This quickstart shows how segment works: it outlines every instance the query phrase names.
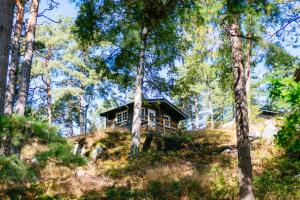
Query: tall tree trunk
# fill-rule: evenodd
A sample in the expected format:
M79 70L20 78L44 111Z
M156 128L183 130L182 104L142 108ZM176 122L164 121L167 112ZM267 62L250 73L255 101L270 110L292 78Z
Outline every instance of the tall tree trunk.
M252 40L253 34L252 32L248 32L247 35L247 50L246 67L246 91L248 103L248 115L250 124L251 126L251 73L252 55Z
M245 69L243 63L243 57L242 42L240 30L240 18L239 14L234 14L232 18L229 29L229 37L231 45L231 51L233 64L234 84L235 103L236 121L237 144L238 156L239 180L240 199L245 200L254 200L253 188L252 179L252 168L250 150L250 145L248 137L249 130L248 121L247 97L246 92L246 86Z
M84 108L84 132L87 133L87 123L88 125L87 116L90 102L90 100L88 104L87 102L87 104Z
M214 129L215 125L214 124L214 115L212 103L212 99L210 90L208 88L208 100L209 110L211 122L211 129Z
M198 130L200 129L199 122L199 108L198 101L198 97L195 93L194 98L194 108L195 112L194 125L194 130Z
M80 134L85 134L85 110L84 101L84 97L82 93L79 97L80 107L80 117L79 115L80 120L79 118L80 124Z
M45 77L46 90L47 96L47 105L48 121L51 125L52 121L52 105L51 100L52 102L51 89L51 72L49 68L49 62L52 57L52 46L49 46L48 49L47 56L45 62L45 67L48 73Z
M14 12L15 4L15 0L1 0L0 3L0 114L4 114L5 96L6 90L7 74L9 58L9 54L11 39L12 30L13 24Z
M144 75L145 59L146 41L147 39L148 31L147 27L143 27L141 34L141 46L139 54L139 63L137 67L137 72L135 84L134 110L132 128L132 137L131 148L129 157L132 158L136 157L139 153L140 143L140 133L142 118L142 105L143 91L142 93L143 87L143 81Z
M70 136L74 136L73 122L72 115L71 113L70 119L67 121L67 127L69 130L69 134Z
M52 105L51 100L52 102L51 91L51 79L48 75L46 78L46 82L47 98L47 105L48 121L50 125L52 122Z
M19 115L24 115L25 111L26 102L27 100L30 81L30 79L32 63L34 48L35 38L35 34L39 4L39 0L32 0L32 2L30 8L30 14L28 22L28 26L26 36L26 40L25 53L24 60L22 66L22 70L20 86L18 96L18 100L16 106L16 113Z
M12 46L12 54L11 59L12 59L10 67L9 75L9 79L7 87L7 89L5 97L5 106L4 113L7 114L11 115L13 112L14 103L16 90L17 78L17 74L19 65L20 51L20 41L23 27L24 13L25 0L18 0L16 1L17 9L17 14L15 28L13 41Z

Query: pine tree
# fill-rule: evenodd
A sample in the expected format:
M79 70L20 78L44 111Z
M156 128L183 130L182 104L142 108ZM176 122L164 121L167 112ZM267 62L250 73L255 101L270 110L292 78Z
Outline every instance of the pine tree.
M76 21L77 27L75 31L80 41L85 44L96 43L100 41L107 41L111 46L111 51L110 58L114 61L112 65L118 72L125 73L134 74L135 79L134 90L134 111L132 131L132 141L130 157L135 157L138 155L140 146L140 134L141 120L144 78L148 75L146 72L156 68L156 74L161 67L171 65L174 60L178 55L177 43L181 40L178 38L179 30L175 21L179 21L176 12L176 7L180 1L167 0L169 1L154 0L148 1L91 1L83 1L77 0L80 5L80 13Z
M3 114L4 110L5 100L6 85L7 79L7 74L9 58L9 52L10 48L11 36L13 26L14 12L15 4L15 0L3 0L1 1L0 2L0 114Z
M46 103L42 106L47 108L47 117L50 124L52 121L52 96L53 90L52 78L56 78L58 71L63 64L62 61L62 56L69 43L70 35L70 28L72 25L71 18L64 18L60 19L60 23L56 24L50 24L37 27L36 40L36 52L35 59L33 63L32 71L31 73L32 79L39 79L43 83L41 87L45 95Z
M19 65L20 57L20 42L23 28L24 16L24 8L26 1L24 0L18 0L16 1L17 9L17 14L16 18L14 34L12 46L12 57L9 74L9 80L7 85L7 89L5 97L5 108L4 113L9 115L13 113L13 110L15 98L17 79L17 74Z
M26 35L26 40L25 51L24 60L22 66L22 71L20 83L20 86L18 94L18 98L16 106L16 113L19 115L24 115L25 111L26 102L27 100L30 81L31 69L35 43L35 33L37 21L37 17L39 8L39 0L32 0L30 8L30 13Z

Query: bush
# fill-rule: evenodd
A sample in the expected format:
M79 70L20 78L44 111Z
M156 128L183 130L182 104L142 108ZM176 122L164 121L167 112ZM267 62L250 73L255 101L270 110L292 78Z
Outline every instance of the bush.
M21 116L15 115L0 115L0 136L1 138L6 137L12 137L14 142L14 143L18 144L26 142L28 139L33 138L39 138L39 141L44 143L53 142L60 142L64 140L60 135L57 128L55 126L51 126L46 122L36 120L30 117Z
M191 142L193 139L192 137L186 134L182 133L179 133L175 135L163 136L162 137L164 144L165 149L168 150L178 150L182 148L183 146L183 144Z
M45 165L47 160L51 157L56 159L61 164L69 166L75 166L84 164L85 160L81 157L76 155L73 155L72 151L72 147L68 144L67 140L60 135L57 128L53 126L51 126L46 122L36 120L30 117L19 116L13 115L0 115L0 137L1 141L4 141L4 138L10 138L12 142L11 142L10 146L16 147L20 150L24 144L30 143L33 139L37 139L40 143L48 145L48 150L44 152L39 153L37 156L39 162L36 164L42 167ZM0 175L1 181L10 182L19 182L34 176L33 170L30 167L30 166L16 156L17 155L11 154L13 155L5 157L1 156L0 159Z
M48 145L49 149L48 151L42 152L37 155L37 159L40 165L43 166L45 165L48 159L48 158L53 157L51 158L56 158L59 163L63 165L70 166L68 167L75 166L79 166L85 164L86 160L82 157L77 155L74 155L72 152L72 148L70 145L65 142L64 143L60 143L54 142L56 143L51 143Z
M265 169L261 176L254 177L254 187L256 192L256 196L260 199L300 199L300 179L299 175L300 171L300 162L298 159L294 159L283 157L277 157L268 161Z
M288 154L292 155L296 157L300 157L300 82L296 83L293 79L289 78L285 78L280 80L276 79L272 83L271 97L276 98L280 98L284 102L289 105L288 113L284 120L284 123L278 133L275 137L275 139L278 145L286 150Z
M22 181L29 180L34 177L34 174L31 168L25 163L16 156L14 155L7 157L0 156L0 182L2 183L6 183L17 182Z

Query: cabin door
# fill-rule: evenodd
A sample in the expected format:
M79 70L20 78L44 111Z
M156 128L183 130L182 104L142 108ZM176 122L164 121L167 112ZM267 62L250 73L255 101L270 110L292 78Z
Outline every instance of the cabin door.
M148 108L148 112L149 118L148 125L151 127L155 127L156 123L156 114L155 110L149 109Z

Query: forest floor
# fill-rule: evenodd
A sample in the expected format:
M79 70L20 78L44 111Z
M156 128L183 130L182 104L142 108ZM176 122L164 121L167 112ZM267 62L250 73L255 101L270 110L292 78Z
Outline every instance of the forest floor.
M159 138L154 137L151 148L147 151L142 152L138 158L133 160L128 159L130 144L130 133L124 132L114 132L106 133L100 130L93 135L93 144L100 143L106 148L100 159L94 162L90 161L85 165L74 169L58 165L53 161L49 161L47 166L41 171L39 180L33 185L26 189L25 196L39 199L121 199L157 199L164 200L179 199L183 200L196 199L238 199L238 179L236 141L234 131L230 129L217 129L187 133L167 144L165 148L158 150ZM272 140L256 139L251 142L251 152L253 167L255 195L258 199L300 199L300 162L286 158L282 151L275 147Z

